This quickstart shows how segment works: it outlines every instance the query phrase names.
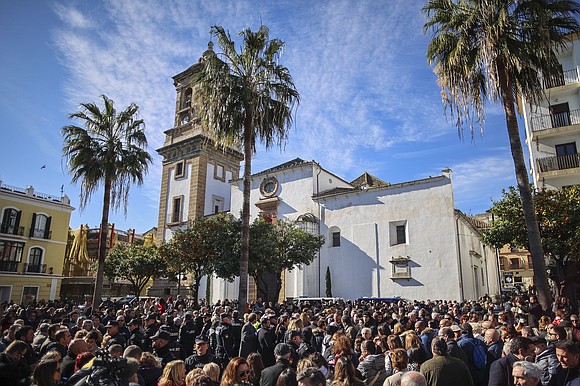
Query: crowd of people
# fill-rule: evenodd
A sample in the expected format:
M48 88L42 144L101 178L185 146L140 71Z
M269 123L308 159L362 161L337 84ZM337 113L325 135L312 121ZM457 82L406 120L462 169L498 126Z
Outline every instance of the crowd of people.
M426 386L580 386L580 326L576 306L561 297L551 310L543 310L534 294L519 294L464 302L438 300L389 302L377 300L343 301L314 300L305 302L264 303L260 299L250 304L246 313L238 312L235 303L225 300L212 305L195 303L185 298L149 298L122 305L108 301L97 307L73 302L42 302L27 305L1 304L0 385L71 386L100 385L165 386Z

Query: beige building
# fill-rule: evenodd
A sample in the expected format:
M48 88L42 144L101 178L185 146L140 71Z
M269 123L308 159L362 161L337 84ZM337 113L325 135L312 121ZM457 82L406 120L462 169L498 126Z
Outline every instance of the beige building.
M70 204L70 200L64 193L59 197L38 192L31 186L23 188L6 185L0 180L0 301L9 301L29 303L38 300L52 300L59 298L65 252L67 241L70 217L74 209Z
M502 281L502 288L505 290L511 290L517 288L525 289L534 284L533 277L533 267L531 254L527 250L515 248L508 245L506 245L499 250L499 258Z

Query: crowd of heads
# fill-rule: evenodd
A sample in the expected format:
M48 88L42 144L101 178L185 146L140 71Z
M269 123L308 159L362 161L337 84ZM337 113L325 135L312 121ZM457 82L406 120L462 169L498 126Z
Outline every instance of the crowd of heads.
M399 373L398 384L418 385L425 381L420 368L429 359L457 357L454 342L472 338L481 340L488 351L497 352L498 359L513 354L517 359L513 365L514 384L534 384L542 379L542 368L535 363L537 356L551 348L561 368L567 369L579 366L580 325L574 308L566 301L558 300L552 310L537 311L537 299L533 296L483 297L476 301L450 301L440 300L383 302L379 301L325 301L266 303L259 300L252 303L246 313L239 313L234 302L225 300L212 305L195 303L183 297L164 299L145 298L120 307L114 302L105 302L98 307L74 302L43 302L31 305L1 304L3 338L0 342L0 378L42 386L71 385L70 380L78 381L91 374L100 363L98 356L105 356L110 363L122 360L122 382L138 382L146 378L160 386L202 386L259 385L263 371L273 364L265 364L268 353L276 362L285 361L290 365L281 372L272 386L363 386ZM256 335L262 331L273 339L271 347L265 348L260 341L256 349L243 356L238 356L242 325L249 324L255 327ZM385 371L384 377L366 371L365 364L380 361ZM1 370L14 367L14 371L3 377ZM222 335L232 334L230 348ZM205 358L208 363L196 362L195 358Z

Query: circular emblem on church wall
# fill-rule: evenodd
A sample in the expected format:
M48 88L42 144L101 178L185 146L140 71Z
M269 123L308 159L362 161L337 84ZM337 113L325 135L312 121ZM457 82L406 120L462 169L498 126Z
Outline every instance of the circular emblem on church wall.
M268 177L270 178L265 178L262 182L260 186L260 193L265 197L271 197L275 196L278 190L279 186L278 180L274 177Z

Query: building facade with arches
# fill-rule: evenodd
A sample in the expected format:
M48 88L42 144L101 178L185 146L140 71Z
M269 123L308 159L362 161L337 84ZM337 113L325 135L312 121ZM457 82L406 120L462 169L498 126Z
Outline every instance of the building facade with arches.
M63 263L67 241L70 216L74 209L70 204L70 199L65 195L58 197L38 192L32 187L22 188L6 185L0 180L0 301L13 301L17 303L28 303L38 300L53 300L59 297L63 270Z

